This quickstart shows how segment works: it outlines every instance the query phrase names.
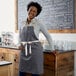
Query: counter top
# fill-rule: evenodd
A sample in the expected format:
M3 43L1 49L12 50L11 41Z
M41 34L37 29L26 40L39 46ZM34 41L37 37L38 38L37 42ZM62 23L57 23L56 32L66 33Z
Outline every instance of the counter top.
M12 49L19 50L18 47L10 46L4 46L0 45L0 48L5 48L9 49L7 48Z
M69 52L72 51L76 51L74 50L53 50L59 53ZM46 50L45 49L44 53L49 53L54 51Z
M0 45L0 48L6 48L6 49L14 49L14 50L19 50L18 47L13 47L13 46L2 46ZM58 51L58 53L64 53L64 52L75 51L75 50L56 50L56 51ZM53 52L50 50L45 49L45 50L43 51L44 53L50 53L50 52ZM55 51L55 50L54 50Z

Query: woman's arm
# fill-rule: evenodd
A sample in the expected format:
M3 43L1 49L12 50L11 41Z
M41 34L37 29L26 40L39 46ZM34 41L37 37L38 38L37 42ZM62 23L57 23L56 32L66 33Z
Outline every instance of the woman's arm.
M47 30L47 28L45 28L45 26L41 24L40 25L40 29L42 33L43 33L47 40L49 44L50 48L50 50L53 50L53 42L52 38Z

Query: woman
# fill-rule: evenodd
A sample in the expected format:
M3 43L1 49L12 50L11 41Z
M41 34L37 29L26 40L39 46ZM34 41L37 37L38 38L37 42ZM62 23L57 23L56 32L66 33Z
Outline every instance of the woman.
M24 76L25 73L31 73L32 75L33 76L40 76L38 75L43 74L43 48L40 42L39 41L39 35L40 31L44 34L49 43L50 47L52 47L51 43L52 45L52 40L45 27L41 24L39 20L36 19L36 18L40 13L42 10L42 9L41 5L36 2L30 2L27 7L28 15L27 19L25 19L27 20L23 22L22 27L21 25L20 36L21 46L19 47L21 51L20 56L19 72L19 76Z

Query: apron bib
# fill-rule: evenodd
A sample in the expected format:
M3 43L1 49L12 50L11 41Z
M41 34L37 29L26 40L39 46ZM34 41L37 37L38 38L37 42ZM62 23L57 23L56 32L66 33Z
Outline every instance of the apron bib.
M31 44L27 44L29 43L25 44L25 47L27 46L27 53L26 55L25 52L26 50L21 51L20 56L20 62L19 67L19 71L28 73L37 74L42 74L43 72L43 49L40 42L32 42ZM33 41L37 41L38 40L36 36L35 37L34 28L33 26L28 26L25 33L21 35L25 35L24 38L25 36L24 41L26 42ZM31 48L31 53L30 51ZM25 48L25 49L26 49L26 48Z

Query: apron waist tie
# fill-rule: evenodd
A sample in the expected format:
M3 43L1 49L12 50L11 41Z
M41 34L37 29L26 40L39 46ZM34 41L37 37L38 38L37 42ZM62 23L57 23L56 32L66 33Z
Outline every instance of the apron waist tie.
M28 54L27 45L26 43L25 50L25 56L29 55ZM31 54L32 53L31 48L31 43L29 46L29 54Z
M39 40L36 40L32 41L26 41L20 42L24 45L28 43L28 44L37 42L41 42Z
M31 41L25 42L27 41L23 42L20 42L24 45L26 45L25 48L25 57L26 55L27 57L28 53L29 52L29 53L30 55L32 53L31 49L31 43L39 42L39 40L34 40L36 41ZM29 50L30 51L28 51L27 44L30 44L29 46Z

